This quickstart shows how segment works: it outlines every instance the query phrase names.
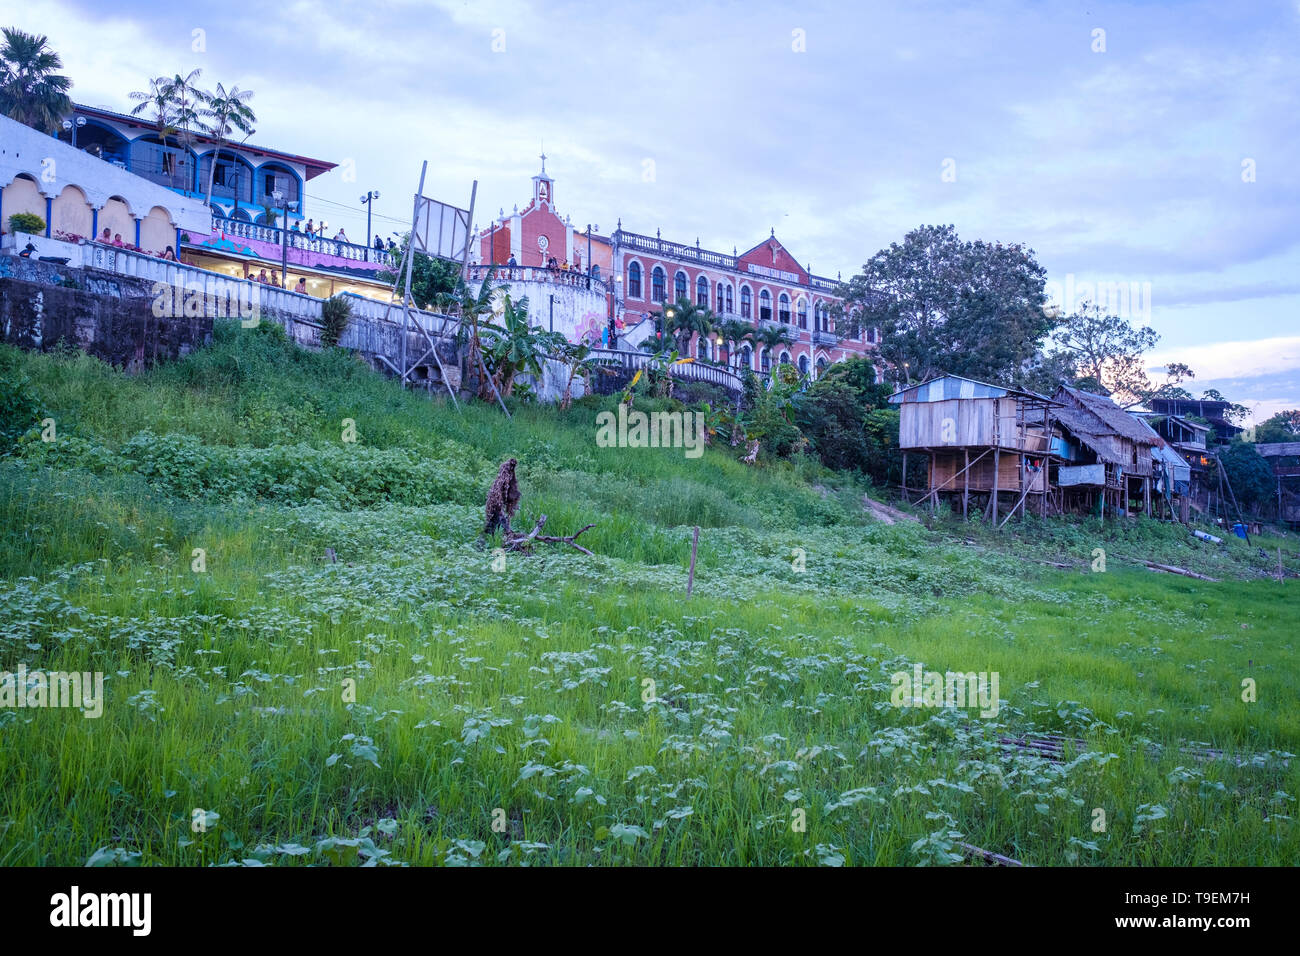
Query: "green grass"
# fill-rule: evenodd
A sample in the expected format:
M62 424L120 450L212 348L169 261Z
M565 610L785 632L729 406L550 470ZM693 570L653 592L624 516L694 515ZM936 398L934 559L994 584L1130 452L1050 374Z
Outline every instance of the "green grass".
M882 526L858 506L866 486L804 462L750 468L722 449L688 460L680 451L596 448L593 401L567 413L521 407L511 422L484 406L460 410L397 389L341 354L305 354L265 330L245 332L222 326L212 347L134 380L82 356L16 356L59 437L51 444L30 433L0 465L0 669L95 670L107 675L103 717L56 709L0 709L0 865L83 864L104 847L146 864L278 863L539 864L910 864L951 862L957 840L1040 865L1292 864L1300 853L1295 824L1300 685L1296 640L1300 585L1266 578L1280 546L1292 571L1300 562L1295 535L1210 546L1157 522L1025 521L1000 532L954 519ZM582 539L596 558L552 547L504 559L476 546L484 494L499 461L519 458L523 526L543 512L555 534L597 523ZM1000 712L894 707L891 676L919 661L927 669L998 672ZM1058 732L1085 745L1059 764L999 746L999 736ZM1221 577L1219 584L1146 571L1143 557ZM702 527L693 597L684 597L692 525ZM1240 758L1200 762L1178 747L1200 741ZM1106 573L1092 572L1096 547L1106 550ZM359 441L340 441L348 417ZM1248 677L1259 699L1241 700Z

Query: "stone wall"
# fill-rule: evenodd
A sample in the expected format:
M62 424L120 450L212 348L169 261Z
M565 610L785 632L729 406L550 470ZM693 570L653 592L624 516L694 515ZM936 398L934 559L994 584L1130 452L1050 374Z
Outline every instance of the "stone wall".
M69 270L56 264L12 256L0 256L0 340L28 350L49 351L63 342L120 367L137 370L159 361L175 359L209 341L213 319L203 317L159 318L154 315L152 285L141 280L94 273L89 270Z

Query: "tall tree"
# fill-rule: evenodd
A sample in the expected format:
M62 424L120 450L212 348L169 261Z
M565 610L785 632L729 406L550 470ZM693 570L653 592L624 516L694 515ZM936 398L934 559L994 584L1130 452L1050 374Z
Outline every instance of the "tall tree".
M1084 302L1076 312L1066 317L1053 336L1060 350L1047 359L1074 371L1074 384L1085 389L1109 395L1120 405L1128 407L1158 398L1186 397L1187 392L1179 387L1179 383L1194 377L1194 372L1183 363L1168 363L1163 383L1153 380L1147 371L1145 356L1159 341L1160 335L1148 326L1136 327L1120 316L1106 314L1099 305Z
M228 91L219 82L214 91L203 94L204 106L199 110L206 132L217 141L212 155L205 201L210 207L215 178L215 171L221 148L231 134L237 130L250 137L253 133L256 115L246 102L255 94L250 90L241 90L235 85Z
M65 115L71 112L73 104L68 92L71 87L70 78L56 73L63 65L60 56L48 47L46 36L29 34L14 28L3 28L4 43L0 50L0 111L11 118L48 134L57 132Z
M1256 426L1255 439L1256 443L1279 443L1300 441L1300 409L1280 411Z
M998 381L1008 378L1033 356L1055 323L1045 310L1045 272L1030 250L1019 245L960 240L952 225L919 227L866 262L861 272L841 287L841 302L833 309L839 335L856 335L863 326L876 326L883 334L880 356L896 370L896 378L924 380L942 372Z
M169 90L167 77L157 77L149 80L149 89L141 91L133 91L128 94L129 98L137 102L136 106L131 109L131 115L140 116L152 110L152 118L165 154L168 137L176 133L173 103ZM170 184L174 187L174 167L166 167Z

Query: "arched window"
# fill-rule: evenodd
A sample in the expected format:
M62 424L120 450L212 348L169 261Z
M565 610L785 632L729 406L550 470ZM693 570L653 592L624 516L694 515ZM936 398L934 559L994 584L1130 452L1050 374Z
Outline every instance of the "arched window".
M674 288L674 301L688 298L688 280L686 274L679 270L675 275Z
M628 297L639 299L642 297L641 285L642 281L642 270L638 262L632 262L628 268Z
M817 377L821 378L828 364L825 356L821 356L816 360Z
M726 312L730 314L734 314L734 309L733 292L732 287L728 286L726 288Z
M780 358L780 364L790 364L791 358L790 354L786 351L782 351Z
M709 304L709 283L707 279L704 275L700 275L697 279L696 286L696 290L697 306L704 308L708 308Z
M717 283L715 293L715 311L722 314L725 310L724 288L722 283Z
M709 360L709 344L706 336L702 335L698 337L697 346L697 358L704 360Z
M809 368L809 363L807 355L803 353L798 360L798 365L800 373L805 376L808 374Z
M740 292L740 313L742 318L751 318L752 306L752 294L749 286L742 286Z
M772 319L771 297L768 289L762 289L760 293L760 311L759 316L761 320L768 321Z
M798 327L801 329L807 329L807 304L805 299L800 298L797 303L797 313ZM806 372L806 368L803 370Z
M761 371L765 373L770 370L770 349L764 348L761 353L760 358Z
M781 323L785 324L789 324L790 320L790 302L787 294L782 292L779 297L778 302L779 306L778 311L778 316Z
M660 303L664 302L666 298L666 276L664 271L660 266L655 266L652 273L652 283L651 298L653 302Z
M753 356L752 349L747 344L741 348L741 366L748 369L752 369L752 362Z

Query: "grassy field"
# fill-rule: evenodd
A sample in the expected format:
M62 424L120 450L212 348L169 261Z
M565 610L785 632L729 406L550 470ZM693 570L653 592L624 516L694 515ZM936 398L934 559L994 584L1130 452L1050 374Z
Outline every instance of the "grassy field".
M1296 535L1210 545L1152 521L1028 520L1000 532L950 519L882 525L861 507L868 486L805 462L750 468L723 451L597 448L592 404L565 414L525 407L509 422L489 408L454 409L399 390L345 356L301 353L271 331L221 327L212 348L133 380L84 356L11 356L57 432L51 443L30 432L0 464L0 670L103 671L106 701L99 719L60 709L0 709L0 864L291 865L698 864L899 865L960 863L963 842L1038 865L1293 864L1300 854L1296 824L1300 739L1300 582L1268 579L1279 546L1290 569L1300 566ZM596 523L581 539L597 557L555 547L506 556L478 546L483 497L500 460L519 458L522 527L544 512L553 534ZM998 673L999 710L896 706L893 674L924 670ZM998 742L1022 734L1063 734L1064 759L1052 760ZM1144 557L1223 578L1216 584L1146 571ZM702 529L693 597L684 596L692 525ZM1224 752L1207 761L1185 751L1194 742Z

